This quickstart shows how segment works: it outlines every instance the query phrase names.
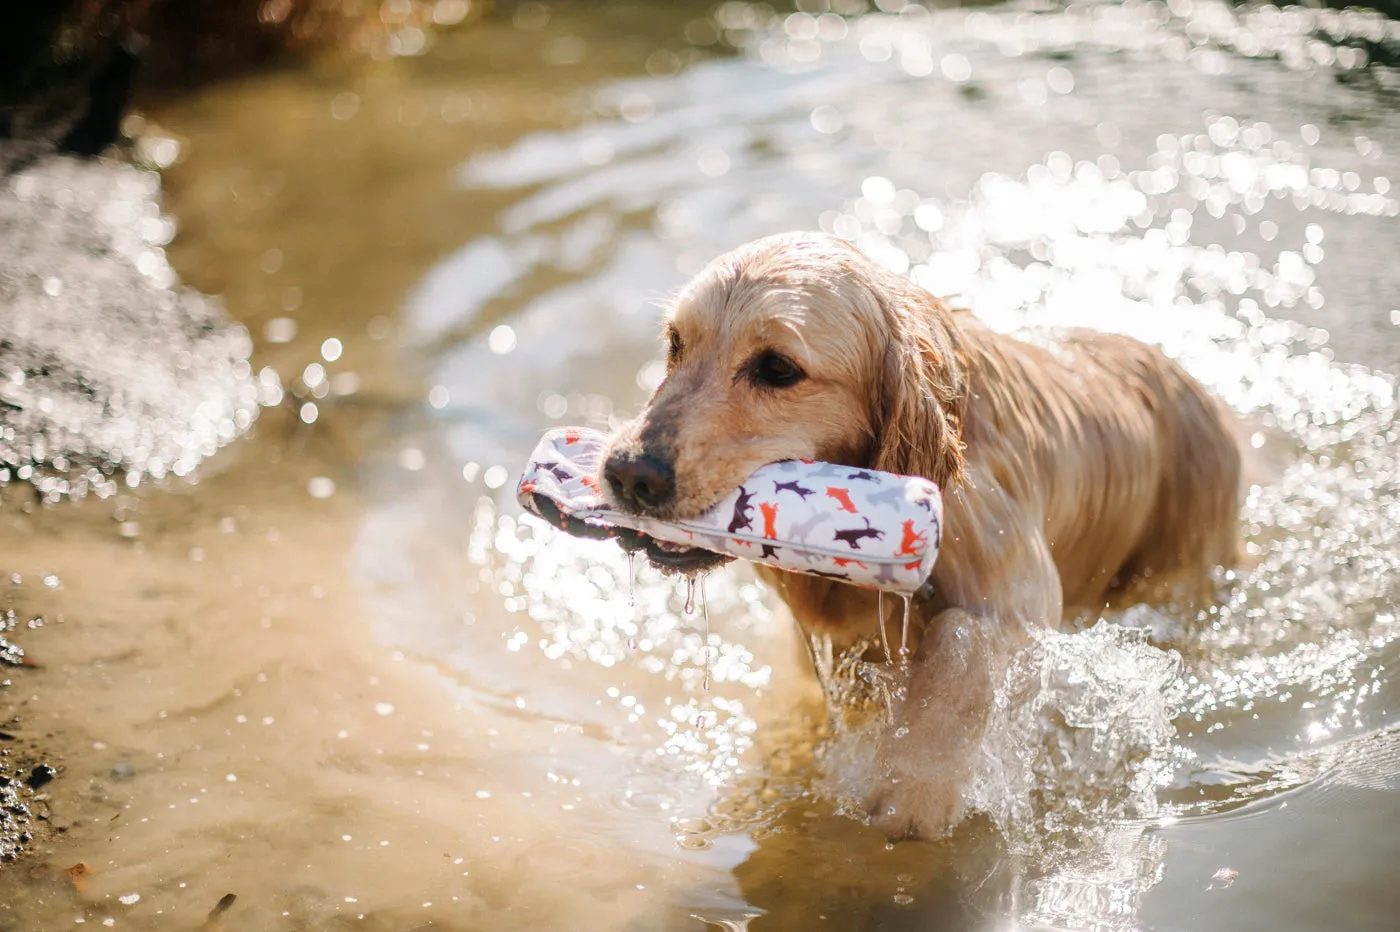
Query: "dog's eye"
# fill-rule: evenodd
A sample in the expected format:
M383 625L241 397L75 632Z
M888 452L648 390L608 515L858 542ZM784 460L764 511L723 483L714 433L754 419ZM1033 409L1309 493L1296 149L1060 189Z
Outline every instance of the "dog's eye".
M786 388L806 378L806 373L793 361L775 351L765 351L753 359L748 368L751 379L758 385L774 388Z

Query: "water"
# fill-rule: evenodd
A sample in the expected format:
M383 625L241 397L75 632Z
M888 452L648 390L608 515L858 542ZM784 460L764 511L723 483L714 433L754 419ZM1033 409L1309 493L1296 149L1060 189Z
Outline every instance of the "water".
M903 611L901 625L901 639L898 654L902 664L907 664L911 653L909 646L909 632L911 616L912 601L909 596L902 596Z
M635 590L636 578L635 551L627 551L627 575L628 597L628 604L630 608L635 608Z
M881 645L886 663L891 663L892 659L885 627L886 621L884 606L884 590L877 590L877 613Z
M710 688L710 665L711 655L710 648L711 630L708 600L705 591L705 575L700 575L699 580L701 608L704 621L704 656L705 672L703 687L707 692Z
M443 35L425 55L382 64L268 75L148 107L150 138L180 138L181 160L163 176L179 232L167 248L172 268L244 324L289 398L189 483L45 510L6 493L0 530L15 611L51 623L6 635L42 666L10 672L0 702L64 766L45 790L65 833L44 838L32 871L0 875L8 917L21 929L98 922L196 927L231 892L222 928L559 928L1005 928L1388 928L1400 814L1396 616L1400 515L1393 372L1400 370L1396 76L1362 64L1400 39L1394 23L1361 14L1178 3L779 18L763 7L668 4L568 9ZM1253 420L1270 482L1251 493L1242 518L1253 563L1219 579L1220 607L1198 617L1143 605L1038 635L1004 685L966 802L974 816L943 843L890 845L854 818L872 776L874 738L901 697L898 666L799 642L778 602L740 565L713 574L700 601L715 630L696 630L681 590L610 545L562 538L517 510L510 480L545 425L616 423L656 382L658 304L708 257L754 235L813 225L836 232L1007 331L1087 324L1156 341ZM82 860L92 869L77 886L62 871Z
M262 403L274 403L282 391L269 371L256 379L247 360L252 345L244 328L228 320L210 300L181 286L162 249L174 233L174 222L160 214L158 176L129 166L100 164L78 159L54 157L0 179L0 307L0 402L7 414L0 437L0 484L25 480L48 502L135 487L144 479L189 475L200 463L252 425Z

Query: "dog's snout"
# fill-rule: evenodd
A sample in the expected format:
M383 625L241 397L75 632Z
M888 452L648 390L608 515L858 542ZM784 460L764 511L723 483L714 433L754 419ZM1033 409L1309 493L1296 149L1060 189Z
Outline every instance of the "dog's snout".
M641 508L657 508L666 504L673 498L675 491L674 473L670 464L657 456L645 453L630 453L618 452L609 457L604 466L604 476L614 493L622 502Z

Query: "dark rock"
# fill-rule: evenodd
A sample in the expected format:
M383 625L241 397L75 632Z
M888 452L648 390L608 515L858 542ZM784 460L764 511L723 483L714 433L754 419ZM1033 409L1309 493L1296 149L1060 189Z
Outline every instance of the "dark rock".
M57 769L45 764L41 764L34 767L29 776L25 781L30 788L36 790L51 782L57 774Z

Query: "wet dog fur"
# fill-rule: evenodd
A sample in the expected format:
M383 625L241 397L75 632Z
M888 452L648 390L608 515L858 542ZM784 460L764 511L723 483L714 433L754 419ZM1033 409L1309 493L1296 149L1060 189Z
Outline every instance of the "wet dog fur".
M952 312L925 290L877 265L845 241L819 234L795 233L761 239L715 259L679 293L666 323L667 376L641 415L616 435L606 457L609 493L618 505L668 520L695 515L713 505L762 464L799 457L929 477L943 487L946 513L943 549L932 576L934 596L922 602L905 694L883 739L867 806L872 822L892 837L941 837L961 818L962 787L971 776L998 683L1032 628L1059 626L1124 594L1206 598L1209 570L1235 561L1242 487L1239 442L1229 411L1159 350L1124 337L1085 331L1068 333L1052 346L1035 345L990 330L966 312ZM838 649L877 636L876 595L832 580L764 569L804 633L830 636ZM630 494L628 465L641 462L650 470L642 499ZM685 570L719 558L695 552L659 561Z

